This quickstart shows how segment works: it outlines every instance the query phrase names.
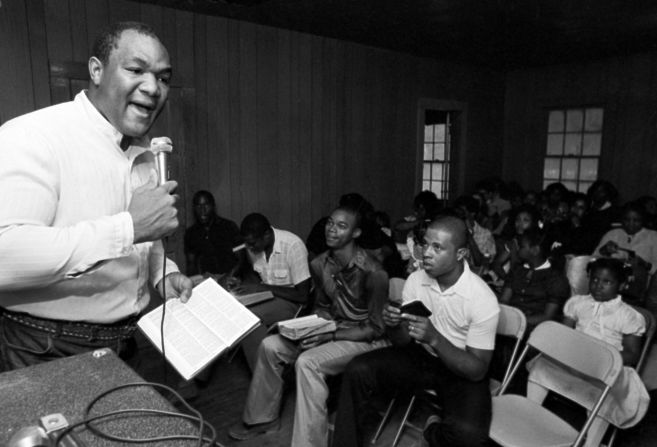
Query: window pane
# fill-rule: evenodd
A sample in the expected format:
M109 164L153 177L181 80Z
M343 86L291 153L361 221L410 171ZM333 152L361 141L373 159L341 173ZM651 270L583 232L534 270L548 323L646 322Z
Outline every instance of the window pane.
M442 182L431 182L431 191L435 193L438 198L442 198L443 194Z
M585 131L602 131L603 119L603 108L591 108L586 110L585 115Z
M431 182L425 180L425 181L422 182L422 190L431 190Z
M544 173L543 177L546 179L557 180L559 179L560 169L560 158L546 158L545 160ZM548 184L552 182L551 180Z
M554 110L556 111L551 111L549 115L548 132L564 132L564 112L560 110Z
M445 140L445 129L446 125L444 124L436 124L435 127L435 133L434 135L435 141L444 142Z
M425 125L424 140L426 142L432 142L433 140L433 130L434 126L432 125Z
M582 159L581 161L580 180L594 181L597 179L598 159Z
M567 159L562 159L561 176L562 180L576 180L577 178L578 165L579 159L573 159L569 158Z
M567 110L566 117L566 132L581 132L583 128L583 110L579 109L573 109Z
M582 134L566 134L565 138L564 153L566 155L573 155L577 156L581 155Z
M563 155L563 134L549 134L548 136L547 155Z
M429 143L425 143L424 146L424 152L423 156L425 161L432 160L433 158L433 144Z
M434 181L439 181L443 180L443 165L440 163L435 163L433 164L432 165L432 178L430 178Z
M551 184L552 182L553 184L553 180L544 180L543 183L543 190L547 188L547 186Z
M577 186L575 181L562 181L563 185L569 190L574 191L577 189Z
M601 152L601 133L596 133L594 134L584 134L583 143L583 152L582 150L583 155L599 156Z
M424 163L423 166L423 177L422 175L423 180L430 180L431 170L431 163Z
M586 193L588 189L591 185L593 183L585 182L580 182L578 190L578 192L585 193Z
M443 161L445 160L445 144L443 143L436 143L434 149L434 160Z

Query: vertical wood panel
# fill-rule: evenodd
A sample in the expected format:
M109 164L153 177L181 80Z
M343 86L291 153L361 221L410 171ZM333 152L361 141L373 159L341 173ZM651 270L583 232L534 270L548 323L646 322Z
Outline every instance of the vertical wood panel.
M29 39L29 48L31 71L32 88L34 96L34 102L33 107L37 109L45 107L51 104L51 98L49 84L49 77L48 54L45 20L45 11L43 1L30 1L25 3L28 21ZM3 38L0 41L7 42ZM13 60L3 58L1 60Z
M212 20L207 37L207 58L206 73L210 73L208 85L208 122L213 124L209 127L208 147L205 152L208 162L204 169L205 179L208 185L212 185L216 195L218 212L228 215L232 214L229 201L231 188L230 181L230 172L232 168L232 153L233 149L229 137L229 130L228 123L230 119L229 88L229 64L227 55L228 43L227 29L225 20Z

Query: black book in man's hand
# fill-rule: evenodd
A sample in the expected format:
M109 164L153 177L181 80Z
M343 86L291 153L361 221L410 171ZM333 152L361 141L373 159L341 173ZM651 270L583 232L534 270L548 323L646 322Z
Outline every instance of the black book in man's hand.
M423 302L417 300L405 304L400 307L400 310L402 314L404 313L422 317L429 317L432 313L426 306Z

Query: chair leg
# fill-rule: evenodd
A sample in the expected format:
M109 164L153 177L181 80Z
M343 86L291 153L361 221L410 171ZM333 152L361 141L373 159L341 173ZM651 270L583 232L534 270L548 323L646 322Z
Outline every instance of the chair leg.
M612 427L612 431L607 444L607 447L613 447L614 444L619 430L618 429L617 427Z
M375 444L382 432L391 414L396 401L396 396L390 400L390 402L380 422L376 432L371 441L371 444Z
M594 420L589 429L586 435L586 439L584 443L584 447L599 447L603 437L609 425L609 423L600 417L598 415Z
M402 421L401 421L398 429L392 444L391 447L395 447L400 438L403 431L407 423L408 418L414 406L416 398L416 395L413 395L404 414Z

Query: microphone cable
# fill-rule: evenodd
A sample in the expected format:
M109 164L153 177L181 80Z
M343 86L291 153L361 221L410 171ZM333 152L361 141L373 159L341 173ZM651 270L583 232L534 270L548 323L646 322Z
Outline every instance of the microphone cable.
M177 440L195 440L198 447L202 447L206 443L210 446L216 446L217 434L215 428L203 418L202 414L190 405L174 390L166 385L149 382L136 382L116 386L99 394L86 406L82 421L71 425L58 434L54 443L54 447L58 447L65 436L77 428L84 425L87 429L97 436L112 441L134 444L139 443L150 443ZM91 422L99 421L114 416L129 415L127 414L147 415L177 417L198 423L198 435L186 435L182 434L145 438L129 438L113 435L105 432ZM112 411L94 416L90 416L91 411L96 403L106 396L121 389L136 387L151 387L163 389L173 394L192 415L179 412L145 408L125 409ZM206 427L209 431L209 437L205 435Z

